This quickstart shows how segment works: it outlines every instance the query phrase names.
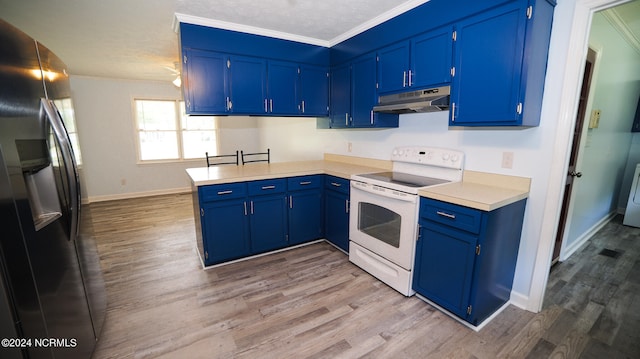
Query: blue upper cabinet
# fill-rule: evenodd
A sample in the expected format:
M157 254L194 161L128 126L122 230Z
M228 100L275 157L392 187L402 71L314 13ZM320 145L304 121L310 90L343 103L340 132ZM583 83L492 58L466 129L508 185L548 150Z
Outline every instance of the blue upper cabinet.
M453 30L451 26L448 26L417 36L411 40L411 62L410 75L408 79L408 84L416 89L443 85L451 81L451 72L453 56Z
M331 96L330 119L318 119L318 127L323 128L389 128L398 127L398 114L374 113L373 106L377 103L376 74L376 53L371 53L362 56L346 64L334 67L331 72Z
M410 79L411 75L410 66L410 41L403 41L379 50L377 55L378 65L378 91L381 93L391 92L401 90L410 86Z
M552 20L556 0L432 0L329 48L274 38L188 24L180 24L180 40L185 62L183 68L184 95L188 114L226 114L330 117L318 119L318 127L337 128L398 127L398 115L371 113L379 95L403 91L411 88L420 89L451 84L450 126L535 126L539 124ZM329 67L331 75L326 77Z
M267 69L265 60L259 58L239 56L231 56L228 63L230 99L229 107L228 111L236 114L250 114L265 113L264 108L264 102L266 98L266 81L267 77L266 73Z
M250 115L307 116L328 116L329 81L328 77L329 59L329 48L268 37L190 24L180 23L180 40L184 63L183 70L183 90L188 114L233 115Z
M343 65L332 68L330 79L330 120L329 118L330 125L326 127L337 128L344 128L349 126L351 114L351 64L345 64Z
M378 51L378 93L385 93L396 92L410 88L416 89L437 86L450 82L451 78L452 49L453 45L452 32L452 27L448 27L432 31L415 37L410 40L397 43L386 47Z
M222 54L196 50L188 50L183 52L183 84L186 109L188 113L194 114L223 113L227 112L228 96L227 61L227 57Z
M299 95L299 113L308 116L328 116L329 112L329 87L330 80L328 67L315 66L311 65L301 65L299 69L299 84L300 88Z
M539 121L553 9L554 4L544 0L532 1L530 5L524 1L498 8L460 22L456 26L456 34L454 72L451 101L450 126L537 126Z
M268 87L267 96L264 101L264 111L269 114L292 115L297 115L299 111L297 99L297 95L299 84L298 76L299 68L297 64L288 62L274 61L269 61L268 66Z

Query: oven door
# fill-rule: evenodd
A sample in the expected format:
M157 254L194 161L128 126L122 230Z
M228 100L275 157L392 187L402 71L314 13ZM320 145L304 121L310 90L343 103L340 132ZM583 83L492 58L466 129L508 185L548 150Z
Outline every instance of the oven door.
M403 193L356 181L351 181L351 193L349 229L350 240L378 255L409 271L413 267L417 225L418 203L418 196L414 194Z

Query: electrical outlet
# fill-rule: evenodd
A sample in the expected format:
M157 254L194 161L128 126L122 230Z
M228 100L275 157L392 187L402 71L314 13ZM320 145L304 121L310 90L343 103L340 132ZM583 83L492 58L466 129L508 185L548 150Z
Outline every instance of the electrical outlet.
M512 169L513 167L514 153L512 152L503 152L502 161L502 168Z
M352 147L353 147L351 142L348 142L347 147L348 147L347 149L350 154L352 151Z

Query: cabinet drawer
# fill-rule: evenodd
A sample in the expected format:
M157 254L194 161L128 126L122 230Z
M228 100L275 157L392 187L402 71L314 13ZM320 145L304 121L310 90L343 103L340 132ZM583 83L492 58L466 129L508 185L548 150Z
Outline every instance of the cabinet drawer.
M282 193L286 192L286 179L281 178L279 179L275 179L263 180L248 182L248 193L251 195L261 195L275 193Z
M316 188L320 188L322 185L322 176L318 175L311 175L307 176L292 177L287 179L288 184L288 191L302 190Z
M350 186L349 180L339 177L329 175L325 175L325 189L330 190L339 191L337 192L348 194L349 192L349 184Z
M480 229L482 215L482 211L461 206L434 200L422 198L420 208L420 217L429 220L459 229L473 233L479 233Z
M207 202L237 198L245 197L247 193L246 183L228 183L230 184L211 185L199 187L199 194L201 202Z

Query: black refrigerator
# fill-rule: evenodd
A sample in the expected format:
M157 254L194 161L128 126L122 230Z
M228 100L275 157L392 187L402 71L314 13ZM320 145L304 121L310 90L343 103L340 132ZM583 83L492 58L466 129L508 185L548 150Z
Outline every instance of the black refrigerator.
M106 311L106 295L95 244L92 234L90 208L81 204L81 191L77 149L73 146L63 114L72 114L70 85L64 63L44 46L0 18L0 322L0 358L90 358L100 334Z

